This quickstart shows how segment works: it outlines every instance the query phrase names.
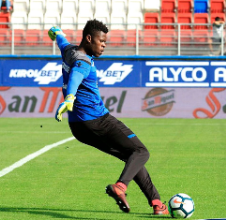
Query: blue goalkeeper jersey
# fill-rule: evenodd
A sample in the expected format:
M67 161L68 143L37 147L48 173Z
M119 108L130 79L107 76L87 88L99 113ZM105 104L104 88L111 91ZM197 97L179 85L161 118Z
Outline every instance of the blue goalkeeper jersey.
M74 102L73 110L72 112L68 111L68 118L69 122L73 122L86 121L96 119L108 113L108 109L105 107L100 95L98 87L98 82L97 78L96 69L93 58L85 54L78 50L78 46L70 44L63 35L57 35L57 42L58 46L61 51L62 60L63 88L63 93L65 98L69 94L73 94L76 98Z

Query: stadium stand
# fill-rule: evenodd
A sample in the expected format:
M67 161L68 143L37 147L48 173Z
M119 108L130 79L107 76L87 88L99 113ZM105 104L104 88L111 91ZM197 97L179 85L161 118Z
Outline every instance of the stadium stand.
M164 50L165 46L174 54L170 48L177 47L177 42L179 38L181 45L186 50L191 49L185 46L192 47L193 44L202 44L206 43L210 34L215 17L220 17L225 21L225 13L226 9L225 0L15 0L11 2L11 12L7 12L3 10L0 14L0 22L5 22L9 24L0 24L0 39L6 44L1 43L1 45L5 45L12 40L11 27L13 23L15 46L39 46L41 45L52 48L53 44L48 37L48 29L54 25L60 25L66 34L69 41L79 43L82 37L82 30L87 20L95 18L106 23L110 30L107 41L109 47L112 49L119 47L136 48L136 28L138 28L138 40L142 50L147 46L154 46ZM4 4L1 9L4 9ZM128 50L121 50L126 52Z

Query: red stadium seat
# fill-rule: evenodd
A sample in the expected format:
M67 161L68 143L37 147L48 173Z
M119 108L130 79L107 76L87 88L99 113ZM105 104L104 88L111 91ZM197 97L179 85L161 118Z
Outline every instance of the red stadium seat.
M9 23L10 21L10 13L8 13L0 12L0 23ZM0 24L0 28L9 28L9 25L5 24Z
M194 28L197 29L209 29L208 24L210 23L209 20L209 14L207 13L195 13L194 16L194 24L195 24ZM207 24L205 25L195 25L197 24Z
M28 29L26 32L26 44L29 45L38 45L40 44L42 39L42 35L40 30L36 30Z
M181 29L192 29L192 25L193 21L192 17L192 13L178 13L178 23L181 24Z
M162 0L161 11L163 13L171 13L176 12L176 0Z
M10 44L10 33L8 29L0 29L0 45L4 45L5 46Z
M192 44L193 40L193 32L192 30L184 29L180 31L180 39L181 45L188 46Z
M146 29L148 30L144 30L142 33L141 41L140 41L143 46L157 46L157 45L159 41L159 30L153 29Z
M42 44L45 46L52 46L53 44L53 42L48 35L48 33L49 29L47 30L43 30L42 35Z
M125 41L127 46L136 46L136 30L127 30L126 33L126 41Z
M210 0L210 9L211 13L224 13L226 10L226 4L225 0Z
M160 42L162 46L174 46L177 39L177 36L174 30L161 30L160 35Z
M184 13L189 13L193 12L194 4L193 5L193 0L178 0L178 13L182 13L186 12Z
M158 23L160 23L159 14L160 13L156 13L146 12L144 15L144 20L145 24L150 23L150 24L154 24L152 25L145 25L144 28L145 29L158 29Z
M161 16L161 24L164 24L162 25L161 25L161 29L175 29L176 18L176 14L174 13L162 13Z
M199 43L204 43L208 42L210 35L209 30L204 30L200 29L202 30L194 30L193 34L194 42Z
M16 45L21 46L25 44L25 31L21 29L14 29L14 45Z
M111 30L108 35L109 40L109 44L107 45L112 46L122 46L125 42L125 31L123 30Z
M67 41L73 44L75 43L75 35L76 37L75 32L76 31L67 29L63 31L66 35L66 39L69 40Z
M74 43L75 45L79 45L82 39L83 30L76 30L75 35L75 42Z
M211 23L212 24L213 24L215 20L216 17L220 17L224 22L225 20L225 13L211 13L211 19L210 17Z

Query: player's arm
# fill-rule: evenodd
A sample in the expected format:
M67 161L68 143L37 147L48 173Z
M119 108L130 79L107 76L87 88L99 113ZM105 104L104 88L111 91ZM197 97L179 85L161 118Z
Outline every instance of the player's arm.
M51 40L55 41L56 39L57 43L57 44L60 50L62 51L69 43L66 38L65 39L66 34L64 34L62 30L57 26L55 26L51 28L48 32L48 34L51 39Z
M65 101L60 104L57 110L55 115L55 119L59 122L62 121L62 114L66 112L67 111L73 111L73 105L76 98L76 95L79 85L82 83L83 79L87 77L90 71L91 65L84 61L77 60L72 68L70 72L69 79L67 87L66 98L65 96Z

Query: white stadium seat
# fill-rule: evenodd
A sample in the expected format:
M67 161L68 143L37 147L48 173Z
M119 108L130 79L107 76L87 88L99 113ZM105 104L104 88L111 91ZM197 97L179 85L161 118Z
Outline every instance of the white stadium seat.
M94 19L95 17L96 19L101 21L106 24L110 24L110 20L111 6L111 1L109 0L96 0L95 7Z
M47 30L45 29L49 29L53 26L61 24L60 23L60 15L59 13L47 12L46 12L44 16L44 29Z
M76 16L78 12L78 0L63 0L62 7L62 14L68 14Z
M72 15L74 14L62 13L61 16L61 27L63 30L67 29L71 30L75 30L76 28L76 23L77 21L76 16Z
M127 14L127 6L128 8L127 4L127 0L113 0L112 3L112 14L125 15Z
M114 0L113 2L112 0L112 5L111 22L111 29L117 29L124 30L126 29L126 25L125 25L127 21L127 0Z
M144 5L144 1L142 0L129 0L128 3L128 14L132 14L133 13L137 14L138 13L143 13Z
M36 29L40 30L43 29L43 25L44 19L43 13L39 12L30 12L28 15L28 29Z
M13 12L11 15L11 23L13 24L13 28L16 29L21 29L25 30L27 27L27 13L25 12Z
M161 4L161 0L152 0L154 1L149 0L145 0L144 5L144 10L147 11L160 11Z
M144 14L140 13L138 14L128 14L127 17L127 29L136 29L136 26L140 31L143 27L142 23L144 22L143 15Z
M95 18L93 17L94 13L94 2L95 4L94 0L82 0L82 1L80 0L79 3L79 10L77 18L78 26L78 30L83 29L84 25L87 21L88 20Z
M46 3L45 5L45 0L31 0L30 3L30 13L33 12L37 13L39 12L43 14L45 13Z
M110 27L113 31L113 29L124 30L126 29L126 16L125 14L120 16L119 14L111 14L111 24L110 26L112 27Z
M110 14L111 12L111 0L96 0L95 3L95 14L98 14L96 13L101 14L99 13Z
M61 14L62 10L62 0L46 0L46 11L47 13L51 12L53 13L57 13Z
M84 27L87 21L93 19L93 15L88 16L90 15L89 14L85 15L84 13L83 15L79 15L77 18L77 22L78 24L77 28L78 30L82 30Z
M89 13L94 14L94 5L95 1L93 0L80 0L79 3L79 14L87 14L88 17Z
M144 4L143 0L129 0L128 3L128 8L127 21L128 25L127 28L130 29L136 29L136 25L144 22L143 14ZM139 30L142 29L142 25L138 25L138 28Z
M30 4L29 0L14 0L13 3L13 8L15 12L24 12L28 13L29 9L29 2Z

